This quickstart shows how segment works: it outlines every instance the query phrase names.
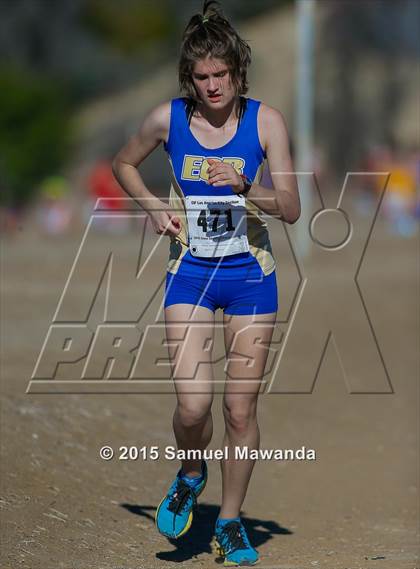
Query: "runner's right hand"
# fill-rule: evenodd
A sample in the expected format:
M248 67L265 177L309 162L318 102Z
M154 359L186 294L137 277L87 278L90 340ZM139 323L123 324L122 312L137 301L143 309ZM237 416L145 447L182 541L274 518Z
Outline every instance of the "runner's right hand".
M155 233L159 234L168 235L178 235L181 230L181 222L178 216L175 215L167 205L162 203L162 209L155 211L149 213Z

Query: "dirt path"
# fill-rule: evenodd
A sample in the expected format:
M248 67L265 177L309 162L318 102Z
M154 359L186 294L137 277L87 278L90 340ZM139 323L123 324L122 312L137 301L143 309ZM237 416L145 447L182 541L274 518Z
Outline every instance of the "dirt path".
M2 569L147 569L173 567L217 567L209 546L220 499L220 474L218 461L209 461L209 483L200 500L200 514L189 533L178 542L170 542L156 532L153 522L155 508L179 466L171 460L144 461L100 460L98 452L105 443L116 449L123 445L158 445L161 451L175 441L170 427L174 403L173 394L54 394L24 394L80 241L80 235L47 240L25 227L15 239L3 242L3 367L1 423L2 460L1 497L3 542L0 565ZM260 396L259 417L263 448L314 448L316 461L258 461L243 509L243 519L261 556L260 569L414 569L419 566L416 530L418 518L418 370L415 351L418 339L415 277L416 242L391 237L379 221L372 237L360 277L361 286L394 389L395 394L348 394L333 346L328 349L312 394L269 394ZM282 261L279 282L284 299L281 314L285 316L296 279L282 232L273 238ZM220 394L216 396L213 407L215 431L211 448L219 448L223 432ZM121 237L128 253L122 265L131 263L136 247L132 237ZM88 263L75 299L87 294L91 270ZM93 256L116 237L99 236L91 252ZM138 294L142 302L156 275L148 273ZM160 248L154 262L156 269L164 266L166 251ZM308 346L316 333L317 324L308 317ZM296 355L297 366L305 351L305 346ZM129 293L125 302L134 302ZM144 367L153 365L145 359Z

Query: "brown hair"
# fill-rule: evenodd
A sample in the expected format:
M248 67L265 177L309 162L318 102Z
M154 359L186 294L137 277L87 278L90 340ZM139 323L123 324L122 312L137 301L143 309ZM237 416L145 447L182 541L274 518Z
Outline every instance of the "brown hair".
M205 0L202 14L197 14L192 17L184 31L183 35L178 69L180 90L189 98L198 101L192 77L192 72L195 62L208 56L223 60L228 65L231 79L237 95L244 95L248 90L247 69L251 61L251 48L238 34L223 15L219 3L213 0Z

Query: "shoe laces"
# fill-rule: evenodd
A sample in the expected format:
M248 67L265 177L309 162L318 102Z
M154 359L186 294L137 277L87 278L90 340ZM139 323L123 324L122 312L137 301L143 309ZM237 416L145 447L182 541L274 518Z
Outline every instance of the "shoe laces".
M168 506L168 510L172 512L176 515L181 513L182 511L187 505L189 498L192 498L194 505L196 504L196 496L194 490L186 483L181 479L179 479L176 487L174 493L170 497Z
M250 546L245 542L245 538L244 534L245 530L240 522L235 521L225 524L220 530L220 539L224 548L228 547L229 549L226 554L239 549L246 549Z

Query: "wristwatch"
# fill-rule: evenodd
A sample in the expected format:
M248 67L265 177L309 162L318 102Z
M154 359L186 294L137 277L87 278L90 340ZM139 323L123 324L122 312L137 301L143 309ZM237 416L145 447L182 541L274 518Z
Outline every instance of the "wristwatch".
M240 192L237 193L240 195L246 196L250 190L253 182L245 175L244 174L240 174L240 176L243 181L244 185L244 189Z

